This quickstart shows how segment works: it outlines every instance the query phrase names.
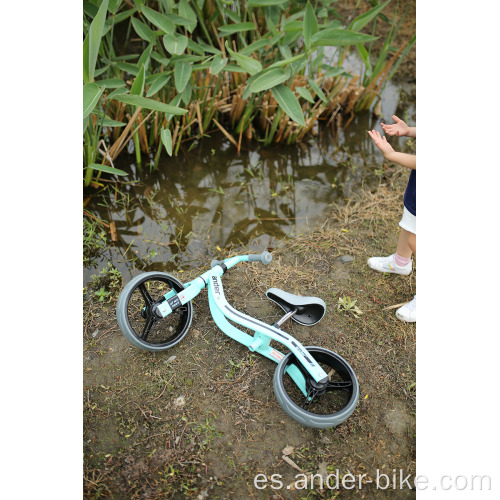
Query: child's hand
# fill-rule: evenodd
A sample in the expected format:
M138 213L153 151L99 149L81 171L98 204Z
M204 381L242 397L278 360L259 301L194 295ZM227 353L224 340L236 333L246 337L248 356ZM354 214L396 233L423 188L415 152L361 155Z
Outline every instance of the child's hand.
M406 136L410 133L410 128L405 122L400 119L394 114L392 117L396 123L391 125L387 125L383 123L381 124L382 128L387 135L394 136L394 135L399 136Z
M381 136L379 132L374 130L370 131L368 131L368 133L374 142L377 147L384 153L384 155L391 152L395 152L391 145L387 142L387 140L385 136Z

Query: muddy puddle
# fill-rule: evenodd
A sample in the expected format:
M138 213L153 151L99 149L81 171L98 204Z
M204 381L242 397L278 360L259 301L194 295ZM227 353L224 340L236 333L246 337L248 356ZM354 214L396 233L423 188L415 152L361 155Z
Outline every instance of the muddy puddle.
M381 95L383 120L369 112L358 115L345 127L332 134L332 127L321 124L317 130L317 135L298 145L261 147L257 141L243 142L241 154L218 132L194 144L186 142L184 153L170 159L163 151L158 170L151 173L148 158L144 159L141 169L136 165L133 148L114 165L130 173L123 184L94 195L85 209L104 221L115 223L118 241L91 258L84 270L84 284L109 262L117 268L127 280L138 271L160 270L169 272L207 264L215 257L221 257L226 249L236 245L255 251L276 247L285 236L298 235L320 225L330 211L332 204L349 197L364 185L369 187L378 183L381 174L382 156L373 146L366 131L376 127L380 130L380 121L391 121L391 114L397 114L413 126L415 114L414 86L389 82ZM405 140L392 138L394 147L402 147Z

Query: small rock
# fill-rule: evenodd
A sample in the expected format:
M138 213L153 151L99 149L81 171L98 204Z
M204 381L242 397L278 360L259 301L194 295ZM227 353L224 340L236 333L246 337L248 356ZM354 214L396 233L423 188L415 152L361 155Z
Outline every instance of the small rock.
M282 451L283 455L287 456L292 454L294 451L294 447L290 446L286 446Z
M99 334L99 329L97 329L92 333L92 337L96 338L95 337Z
M164 362L167 364L173 362L176 358L176 356L174 355L170 357Z
M327 464L326 462L321 462L319 465L317 474L318 473L324 478L322 479L326 479L328 475Z
M341 263L344 264L350 262L354 260L354 257L349 255L343 255L339 257Z

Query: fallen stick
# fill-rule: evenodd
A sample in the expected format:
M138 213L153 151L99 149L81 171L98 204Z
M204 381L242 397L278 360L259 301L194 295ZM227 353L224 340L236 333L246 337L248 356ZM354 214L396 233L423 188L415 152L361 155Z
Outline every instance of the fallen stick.
M291 459L285 455L282 455L282 459L295 469L304 474L306 473Z
M382 309L385 310L389 310L397 308L402 306L408 303L409 302L403 302L405 303L395 304L397 305L388 306Z

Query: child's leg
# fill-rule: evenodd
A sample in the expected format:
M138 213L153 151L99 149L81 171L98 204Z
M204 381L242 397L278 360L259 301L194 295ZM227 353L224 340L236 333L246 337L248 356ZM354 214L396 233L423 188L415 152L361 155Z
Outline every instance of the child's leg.
M404 258L410 258L412 255L412 253L416 255L416 235L402 228L401 230L398 241L396 252L398 255Z
M371 257L368 261L368 266L371 268L380 272L393 273L405 275L410 275L412 268L411 257L416 249L416 239L414 234L402 228L401 229L397 246L396 253L386 257Z

